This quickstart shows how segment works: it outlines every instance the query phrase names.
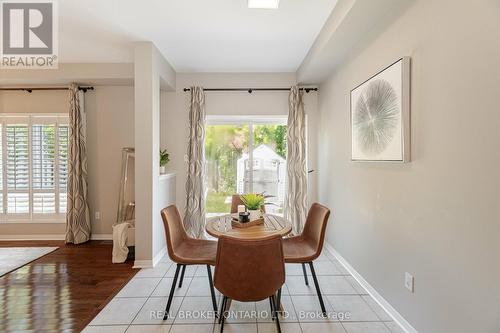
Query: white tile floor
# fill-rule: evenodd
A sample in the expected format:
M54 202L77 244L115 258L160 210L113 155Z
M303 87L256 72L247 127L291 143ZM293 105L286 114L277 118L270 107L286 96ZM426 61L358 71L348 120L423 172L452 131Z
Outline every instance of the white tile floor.
M166 322L161 319L176 266L166 257L154 269L142 269L93 320L83 332L88 333L191 333L215 333L219 331L219 327L210 316L206 317L199 316L200 311L206 310L211 314L212 307L205 265L187 267L182 288L176 288L171 310L172 315ZM304 285L301 265L286 265L286 283L282 291L282 304L288 315L281 318L282 333L316 333L321 332L344 333L400 333L404 332L378 304L347 271L342 264L324 250L324 254L314 263L329 316L329 318L318 318L316 315L320 308L312 278L309 278L309 286ZM276 333L276 328L270 317L269 302L265 300L257 303L246 303L232 302L231 311L236 314L247 314L242 316L228 318L223 332L254 333ZM218 303L222 296L217 292Z

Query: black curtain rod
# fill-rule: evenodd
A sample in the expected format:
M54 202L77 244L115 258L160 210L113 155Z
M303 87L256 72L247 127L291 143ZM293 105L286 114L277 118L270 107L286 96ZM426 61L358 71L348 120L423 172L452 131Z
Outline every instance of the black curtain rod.
M208 88L202 90L207 91L245 91L249 93L251 93L254 91L288 91L291 89L289 88ZM309 88L305 87L307 88L299 88L299 90L302 90L308 93L311 91L318 91L318 88ZM184 92L190 91L192 89L188 88L183 88Z
M0 86L0 91L25 91L29 93L36 90L46 91L59 90L69 90L69 88L67 87L25 87L5 88L1 88ZM85 93L89 90L94 90L94 87L90 86L82 86L77 88Z

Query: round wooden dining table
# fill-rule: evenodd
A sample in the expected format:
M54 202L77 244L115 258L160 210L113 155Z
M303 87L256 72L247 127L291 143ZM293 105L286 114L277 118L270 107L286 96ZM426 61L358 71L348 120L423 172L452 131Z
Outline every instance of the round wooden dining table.
M228 235L234 237L247 239L264 237L266 236L278 234L282 236L288 235L292 229L291 223L281 216L270 214L263 214L264 224L251 226L244 228L233 228L231 221L233 217L237 218L238 214L228 214L214 217L208 219L206 225L206 232L210 235L217 238L222 235Z

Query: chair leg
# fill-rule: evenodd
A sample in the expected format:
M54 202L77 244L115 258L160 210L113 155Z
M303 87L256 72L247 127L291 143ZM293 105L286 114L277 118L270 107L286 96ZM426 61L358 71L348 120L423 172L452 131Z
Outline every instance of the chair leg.
M211 293L213 308L215 315L216 319L218 315L217 310L217 305L214 287L212 279L211 269L210 265L206 265L207 269L209 284Z
M314 269L313 262L309 262L309 264L312 275L316 290L319 300L321 308L323 315L326 315L326 310L321 293L319 285L316 274Z
M176 283L177 285L177 280L179 273L179 271L182 265L181 264L177 264L176 270L174 276L171 287L169 296L166 307L163 319L164 320L168 319L170 307L171 305L175 289Z
M221 324L222 320L222 318L225 314L226 305L227 301L227 298L224 296L221 303L221 307L219 312L220 314L218 319L218 323Z
M273 318L275 321L277 328L278 333L281 333L281 330L279 321L278 310L275 296L274 295L270 297L271 305L271 309Z
M277 293L276 302L276 310L279 315L282 311L281 310L281 296L282 288L279 288Z
M273 306L272 297L269 297L270 306L271 310L271 318L273 322L274 320L274 313Z
M221 325L220 329L220 333L223 333L223 330L225 321L226 313L226 309L228 301L228 297L226 296L224 296L223 299L223 309L221 312L221 318L220 325Z
M186 268L186 265L182 265L182 269L179 283L178 288L182 288L183 281Z
M306 269L306 267L305 263L300 264L302 265L303 275L304 275L305 285L307 286L309 285L308 280Z

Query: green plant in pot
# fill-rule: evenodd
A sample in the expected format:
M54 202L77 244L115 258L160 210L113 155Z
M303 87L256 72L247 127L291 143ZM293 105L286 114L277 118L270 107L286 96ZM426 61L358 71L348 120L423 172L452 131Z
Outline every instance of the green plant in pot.
M250 220L252 220L259 219L262 215L262 208L265 203L265 196L262 194L258 194L253 193L249 194L244 194L240 196L240 198L250 214Z
M169 153L165 150L160 150L160 174L165 174L166 172L166 166L169 161L170 161L169 157Z

